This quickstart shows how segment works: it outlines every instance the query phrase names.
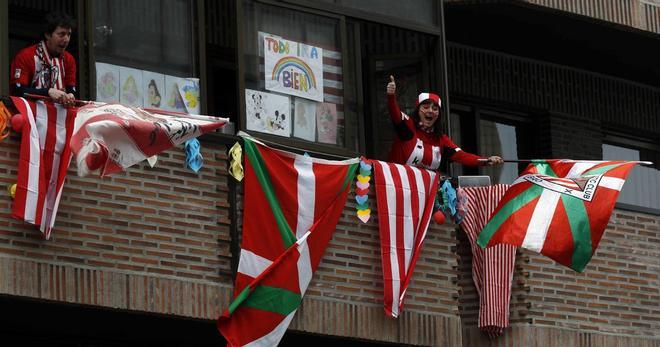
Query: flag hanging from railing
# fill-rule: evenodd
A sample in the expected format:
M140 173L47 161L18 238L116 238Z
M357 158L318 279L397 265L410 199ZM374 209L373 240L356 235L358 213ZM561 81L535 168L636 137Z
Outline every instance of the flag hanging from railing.
M72 135L77 108L69 108L47 101L37 101L16 97L11 98L19 113L23 124L18 169L18 173L15 198L13 204L12 215L16 218L39 227L45 238L48 239L54 224L65 178L71 157L69 142Z
M479 298L479 310L478 327L492 338L499 336L503 333L503 329L509 326L510 301L516 251L516 246L501 244L484 249L476 244L477 238L500 200L508 189L509 185L500 184L491 186L458 188L459 199L465 199L464 208L468 211L460 225L468 237L472 253L472 276Z
M102 176L122 171L131 166L181 143L224 126L228 119L201 115L164 113L125 106L118 104L90 104L79 109L76 119L74 133L71 139L71 146L76 158L79 175L84 176L92 172L98 171Z
M336 227L337 222L343 211L349 190L358 166L358 158L341 161L328 161L271 149L246 137L244 142L246 157L244 182L245 192L242 242L233 300L228 309L218 320L218 328L230 346L276 346L282 338L298 307Z
M619 193L629 172L639 162L619 161L546 160L548 161L535 161L527 167L515 181L502 199L479 237L478 243L482 248L502 243L516 245L547 256L562 264L579 272L583 271L597 248L609 220Z
M407 165L403 165L374 160L372 162L375 175L375 187L377 202L384 281L384 307L386 314L397 318L403 307L404 298L427 231L438 187L438 176L436 172Z

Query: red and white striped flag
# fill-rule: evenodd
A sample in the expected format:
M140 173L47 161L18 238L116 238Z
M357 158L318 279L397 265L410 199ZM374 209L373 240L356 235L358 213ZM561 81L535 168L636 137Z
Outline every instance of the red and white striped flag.
M459 188L457 194L459 199L466 199L465 207L467 211L465 218L460 225L469 238L472 254L472 277L479 296L479 310L478 327L492 337L499 336L509 324L509 308L516 251L516 246L502 244L486 249L479 247L476 243L479 234L488 221L492 212L509 187L508 185L501 184L494 186Z
M218 320L218 328L227 341L227 346L276 346L284 335L300 304L307 288L336 227L337 222L343 211L350 187L358 166L358 158L341 161L328 161L271 149L246 137L244 142L246 157L244 184L245 189L243 230L240 257L233 300L228 309Z
M379 224L384 282L384 307L387 314L397 318L402 308L406 290L409 283L427 231L438 187L438 176L436 172L411 166L373 160Z
M75 155L79 175L84 176L91 172L99 171L102 176L122 171L129 167L185 141L194 138L223 126L228 119L201 115L194 115L179 113L157 113L138 108L129 107L118 104L90 104L79 109L76 119L74 133L71 139L71 148Z
M54 224L64 181L71 158L69 140L72 135L77 108L65 108L61 105L43 101L29 101L23 98L11 97L23 120L23 126L18 171L18 178L12 214L16 218L38 226L46 239L50 238L50 233Z

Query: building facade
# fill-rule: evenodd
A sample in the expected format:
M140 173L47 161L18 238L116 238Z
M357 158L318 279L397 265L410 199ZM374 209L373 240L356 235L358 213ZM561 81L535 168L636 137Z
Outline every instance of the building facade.
M382 308L383 285L377 222L359 223L352 192L328 249L282 344L481 346L485 345L660 346L660 65L660 3L651 0L543 1L432 1L262 0L38 1L11 0L0 2L0 63L8 73L11 57L22 47L38 40L43 14L59 9L74 15L78 24L69 48L77 59L80 99L100 101L108 82L102 78L108 66L141 70L160 75L199 79L202 113L230 117L233 129L247 131L277 147L331 159L359 156L384 159L394 136L385 109L385 87L390 75L395 76L402 110L409 111L418 92L432 89L441 95L448 134L465 149L480 154L500 153L507 159L546 158L650 160L656 166L636 168L626 183L599 248L584 273L578 274L538 255L521 250L516 259L511 301L511 325L502 337L490 341L476 329L479 300L471 278L471 255L466 235L454 224L431 225L408 292L404 312L397 320L386 317ZM0 299L7 310L0 326L4 340L40 345L116 346L131 344L216 345L224 342L215 327L215 319L229 306L238 259L242 220L250 214L242 209L243 187L228 174L228 148L240 139L232 131L202 136L203 167L198 174L184 168L185 154L179 147L163 153L154 169L143 163L111 177L77 177L73 166L68 176L52 238L45 241L37 229L11 217L12 199L6 194L0 198ZM279 133L252 126L252 96L271 91L264 81L267 36L322 49L322 100L334 118L311 134ZM14 133L0 143L0 179L8 186L16 181L20 136ZM451 175L488 174L497 183L510 183L522 168L506 164L502 169L477 171L449 165L442 168ZM295 116L306 100L290 96L289 109ZM0 94L8 95L8 74L0 74ZM161 92L163 103L171 96Z

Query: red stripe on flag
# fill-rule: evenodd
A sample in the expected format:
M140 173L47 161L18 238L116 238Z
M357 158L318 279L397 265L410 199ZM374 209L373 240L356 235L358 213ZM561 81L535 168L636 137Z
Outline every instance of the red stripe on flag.
M44 145L42 149L42 163L40 167L39 198L39 202L36 213L36 225L41 225L46 196L46 192L49 188L49 184L53 171L53 164L55 156L55 151L57 124L57 110L52 103L48 103L40 107L36 107L35 120L40 124L46 126L45 132L46 136L44 141ZM44 132L41 128L39 132Z
M30 156L31 148L30 143L31 137L30 135L33 129L29 120L29 113L23 99L16 98L13 102L23 119L23 126L19 158L18 171L20 173L17 177L17 187L13 206L12 213L15 218L23 220L25 217L25 210L28 187L28 182L30 166Z
M391 309L393 292L392 281L392 264L389 255L392 243L389 236L389 231L391 227L389 218L384 218L380 216L388 216L390 212L386 194L382 193L380 194L376 194L378 210L381 247L381 258L383 271L384 303L385 310L388 315L392 315ZM377 192L382 188L379 187L385 184L382 165L388 165L386 162L374 161L373 164L375 180L373 183ZM383 232L387 229L387 233Z
M396 209L394 212L396 216L395 235L395 240L393 240L396 251L396 258L398 270L398 276L393 273L392 275L394 280L398 280L400 282L405 276L405 267L404 256L405 252L404 241L404 219L400 217L404 215L403 196L403 189L395 189L396 205ZM388 163L395 186L402 186L401 182L402 178L395 164ZM396 304L397 298L393 298Z
M437 174L414 167L377 161L371 161L374 166L376 195L377 200L384 284L384 308L387 314L395 317L399 314L403 304L406 288L411 278L426 233L435 195L437 190ZM422 187L417 187L417 175L419 175Z

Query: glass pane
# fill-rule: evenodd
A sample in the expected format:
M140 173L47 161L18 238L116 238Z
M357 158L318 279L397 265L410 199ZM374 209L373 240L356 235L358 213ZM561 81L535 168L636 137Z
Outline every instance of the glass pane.
M94 39L96 60L104 62L119 65L177 75L181 77L192 77L194 72L194 42L192 32L192 2L185 0L144 0L140 1L124 0L97 0L93 2L95 34Z
M343 60L339 35L339 20L250 1L244 1L245 22L245 49L246 129L306 141L346 147L346 121L355 122L357 117L348 111L343 98L346 76L343 70Z
M479 153L483 156L498 155L505 159L513 160L518 159L516 132L515 126L508 125L491 121L480 120L480 146ZM518 176L518 167L514 164L506 163L498 167L486 167L482 168L482 173L490 176L492 184L511 184Z
M656 192L660 191L660 170L650 167L636 166L630 173L618 198L618 202L632 205L656 209L660 209L660 195ZM640 150L606 144L602 144L603 160L640 160Z
M94 39L96 78L96 91L95 100L103 102L113 103L117 102L132 106L163 109L169 111L199 114L201 105L199 80L196 75L195 42L193 32L193 2L184 0L151 0L139 1L117 0L98 0L93 2L94 16Z

